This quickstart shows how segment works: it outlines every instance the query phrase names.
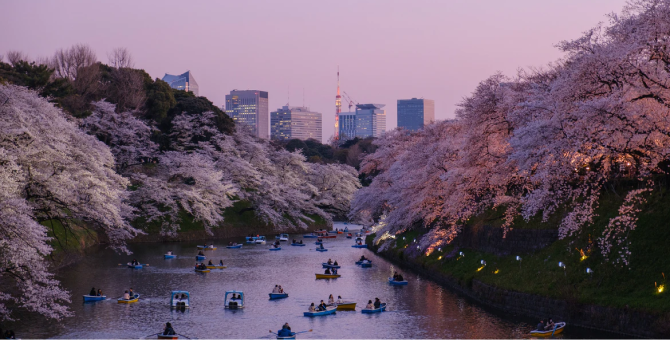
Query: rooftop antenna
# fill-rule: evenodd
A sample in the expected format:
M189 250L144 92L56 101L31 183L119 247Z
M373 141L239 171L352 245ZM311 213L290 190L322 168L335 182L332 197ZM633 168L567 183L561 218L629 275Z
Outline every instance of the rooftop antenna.
M305 107L305 95L304 86L303 89L303 107Z

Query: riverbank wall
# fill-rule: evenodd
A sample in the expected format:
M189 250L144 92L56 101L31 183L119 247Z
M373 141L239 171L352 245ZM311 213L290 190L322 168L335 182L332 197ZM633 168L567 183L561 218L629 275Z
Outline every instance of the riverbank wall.
M465 280L446 273L437 266L421 261L414 247L400 250L393 247L380 251L380 247L372 242L374 237L368 236L366 241L370 250L402 268L416 273L446 287L455 292L486 307L517 316L538 320L550 317L556 320L564 321L573 326L620 334L624 336L648 338L670 338L670 314L649 312L628 308L615 308L582 303L569 299L559 299L501 288L475 279ZM523 252L527 254L539 249L538 242L545 242L546 247L556 235L552 230L519 230L514 234L508 234L505 241L495 228L485 227L478 230L472 230L462 234L454 241L458 246L451 251L452 255L458 253L459 249L465 250L479 247L500 255ZM529 248L524 245L534 245Z

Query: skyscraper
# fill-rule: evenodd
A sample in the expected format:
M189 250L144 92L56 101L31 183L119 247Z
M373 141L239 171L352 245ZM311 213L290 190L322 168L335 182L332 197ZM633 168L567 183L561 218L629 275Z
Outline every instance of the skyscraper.
M434 120L434 100L412 98L407 100L397 100L397 126L410 130L417 130L421 129L426 125L432 123Z
M189 92L189 91L194 93L194 95L199 96L199 87L197 83L190 72L190 70L180 75L171 75L166 73L162 80L168 83L172 88Z
M386 128L386 114L384 109L383 111L384 104L356 104L356 112L344 112L340 113L340 127L339 132L341 140L348 140L357 137L361 138L374 137L381 137Z
M317 112L312 112L306 107L294 107L285 106L271 113L271 137L275 140L302 139L300 140L313 139L322 142L322 114Z
M268 92L255 90L233 90L225 97L226 101L225 108L226 113L238 124L242 124L251 126L257 137L267 139L269 138L269 115Z

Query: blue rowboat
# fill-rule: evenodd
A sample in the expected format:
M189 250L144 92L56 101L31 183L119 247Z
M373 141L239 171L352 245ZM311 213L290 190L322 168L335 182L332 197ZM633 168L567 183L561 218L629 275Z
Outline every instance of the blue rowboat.
M318 241L314 243L317 245L320 245L324 243L322 241Z
M128 268L141 269L143 268L142 264L134 265L133 265L129 263L127 263Z
M269 293L269 296L270 300L281 299L286 298L288 297L288 293Z
M242 248L242 244L236 244L238 245L226 246L226 248L231 249L237 249Z
M389 283L392 285L407 285L408 283L409 282L405 280L403 281L394 281L393 278L389 278Z
M336 265L326 263L322 263L323 268L334 268L338 269L342 267L338 265Z
M316 316L320 316L334 314L336 313L337 306L330 306L332 307L327 307L326 310L322 311L310 312L304 312L304 316L312 317Z
M368 314L375 313L379 313L385 311L386 305L388 304L384 303L380 303L380 308L372 309L362 309L361 312L364 313L370 313Z
M317 238L320 236L316 235L303 235L303 238Z
M351 246L354 248L367 248L367 244L362 244L360 245L356 244Z
M277 335L276 338L277 339L296 339L296 332L290 332L290 335L279 335L279 331L278 333L272 333Z
M270 251L277 251L281 250L281 247L276 247L278 248L269 248Z
M101 301L106 299L106 296L99 296L83 295L83 301L86 302Z
M174 255L164 254L164 259L172 259L176 257L176 255Z
M322 248L324 249L318 248L317 247L316 251L323 252L328 251L328 249Z
M203 255L196 255L196 260L201 261L205 260L206 257Z
M364 268L370 268L372 266L371 262L367 262L365 263L361 263L361 267Z
M292 243L291 246L306 246L306 244L296 243Z
M333 234L338 234L338 231L332 230L327 232Z

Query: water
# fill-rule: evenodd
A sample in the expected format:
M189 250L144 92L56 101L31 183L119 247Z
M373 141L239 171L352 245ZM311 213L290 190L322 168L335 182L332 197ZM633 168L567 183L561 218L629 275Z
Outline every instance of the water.
M313 329L311 333L300 334L298 338L526 338L533 326L525 320L495 314L469 302L434 283L405 271L399 270L410 283L406 286L390 286L386 280L397 268L366 249L351 248L354 241L338 234L337 239L325 239L324 246L330 250L323 253L315 252L315 239L303 239L299 234L290 237L302 239L308 246L294 247L282 242L282 251L269 251L269 245L244 245L242 249L225 249L228 240L217 241L218 250L204 252L216 264L221 258L229 268L204 274L194 272L196 243L133 244L129 247L135 253L128 257L102 248L76 264L59 271L58 276L64 286L74 294L71 308L76 316L57 323L26 316L13 326L21 338L138 338L161 331L165 322L171 322L177 333L193 338L274 338L268 330L276 331L287 321L294 332ZM312 302L327 301L329 294L357 302L357 311L339 311L334 315L310 318L302 316ZM188 290L191 295L191 308L183 312L169 309L169 299L171 290ZM226 290L242 290L245 295L245 310L231 311L223 308L224 295ZM321 264L329 259L338 260L342 277L334 280L316 280L314 273L324 273ZM359 310L376 297L388 303L387 312L376 314L362 314ZM109 300L83 304L81 296L88 293L92 287L101 288ZM142 297L137 304L118 304L116 299L131 287ZM269 301L268 296L275 284L280 284L289 295L287 299ZM591 334L567 328L565 337L605 337L602 333ZM150 265L140 270L117 265L134 259ZM362 268L354 264L362 254L373 260L373 268ZM164 260L162 255L169 250L178 255L177 259ZM275 235L265 235L272 240Z

